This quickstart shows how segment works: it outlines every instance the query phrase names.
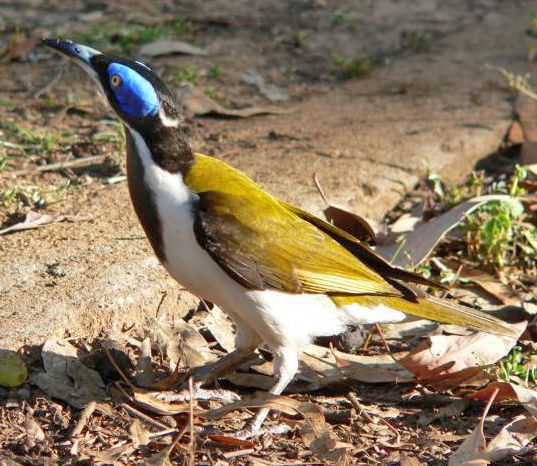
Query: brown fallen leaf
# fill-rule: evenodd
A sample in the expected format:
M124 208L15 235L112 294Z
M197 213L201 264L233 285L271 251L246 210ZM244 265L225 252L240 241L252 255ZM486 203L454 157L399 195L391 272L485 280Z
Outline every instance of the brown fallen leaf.
M257 115L268 114L281 114L288 112L282 109L254 106L246 107L238 109L232 109L226 108L216 102L204 94L203 91L191 85L184 85L179 88L178 92L180 100L189 112L197 116L216 116L236 118L245 118Z
M517 296L509 286L502 282L496 277L481 270L473 267L464 266L459 277L459 281L468 280L475 284L501 304L512 305L519 305L522 301L520 297Z
M483 430L485 419L498 391L494 391L491 396L485 408L482 416L478 424L469 436L464 441L449 459L448 466L478 466L491 464L487 458L486 445L486 441Z
M242 81L250 85L257 87L260 93L270 101L273 102L285 101L289 99L288 92L284 89L280 87L273 84L267 83L264 77L255 70L250 70L241 76Z
M428 222L424 222L421 217L411 214L403 214L391 227L391 232L397 235L396 242L378 247L375 250L394 265L404 268L414 268L426 259L438 243L448 232L454 228L470 213L487 202L512 199L506 195L487 195L468 200Z
M537 420L533 417L518 416L511 422L504 426L500 432L490 441L487 447L487 457L492 462L500 461L511 455L522 455L528 452L528 446L537 435Z
M214 306L209 312L203 321L215 339L227 352L232 352L235 348L235 334L232 323L225 313L216 306Z
M480 390L467 396L467 398L474 399L485 400L490 398L491 394L497 391L497 395L494 401L499 402L507 400L518 400L527 411L534 416L537 416L537 391L513 383L505 382L494 382Z
M38 228L50 225L54 223L65 221L74 222L79 222L92 220L94 216L82 216L60 215L41 214L34 211L29 211L24 221L0 230L0 235L13 232Z
M267 408L279 411L289 415L300 415L305 419L300 432L305 444L319 459L328 461L334 464L342 464L346 460L347 452L352 446L338 441L334 438L319 406L312 403L306 403L284 396L275 395L265 392L258 392L249 397L245 397L241 400L224 406L220 408L199 414L199 416L210 419L218 419L228 413L238 409L251 408Z
M38 443L42 443L46 437L44 432L39 423L35 421L32 417L26 417L23 426L26 436L25 440L25 444L28 449L34 448Z
M155 57L174 54L179 54L197 56L207 56L208 52L204 49L184 41L173 39L161 39L143 45L139 50L139 55L150 57Z
M425 466L425 463L423 463L413 456L407 455L403 453L400 457L400 466Z
M208 437L211 441L218 443L227 447L238 448L254 448L255 444L247 440L240 439L223 435L210 434Z
M320 195L327 206L323 211L323 213L328 222L343 230L361 240L373 245L376 244L376 236L374 231L367 220L357 214L348 211L336 206L329 202L319 182L316 173L313 176L314 183Z
M150 442L150 438L149 433L138 419L134 419L132 423L129 428L129 433L134 447L137 448L140 446L146 445Z
M429 337L406 355L397 361L408 370L416 375L418 379L425 381L434 378L441 378L446 375L452 375L463 371L487 366L496 362L507 354L516 343L519 337L525 330L528 322L521 322L510 326L516 333L517 337L510 337L488 334L481 332L461 336L455 335L439 335Z
M76 348L67 341L54 338L45 341L41 353L44 368L44 372L33 372L30 376L29 381L51 397L60 399L77 408L82 408L91 401L100 401L108 398L104 384L99 373L83 364L78 357Z
M391 355L385 354L366 356L349 354L336 350L332 351L328 348L317 345L307 345L303 350L300 356L299 372L294 383L288 388L293 392L307 392L325 387L356 381L368 383L405 382L415 381L415 376L395 360ZM272 363L252 364L255 373L247 373L239 372L227 375L226 379L235 385L268 390L273 384ZM404 357L406 353L394 354L398 358Z

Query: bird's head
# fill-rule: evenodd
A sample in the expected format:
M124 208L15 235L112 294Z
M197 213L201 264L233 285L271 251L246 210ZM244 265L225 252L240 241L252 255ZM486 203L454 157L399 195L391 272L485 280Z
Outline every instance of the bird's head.
M66 56L79 65L99 86L114 110L126 125L142 133L164 126L179 126L180 113L172 93L161 79L147 66L143 63L103 53L90 47L67 40L55 39L43 39L44 44Z

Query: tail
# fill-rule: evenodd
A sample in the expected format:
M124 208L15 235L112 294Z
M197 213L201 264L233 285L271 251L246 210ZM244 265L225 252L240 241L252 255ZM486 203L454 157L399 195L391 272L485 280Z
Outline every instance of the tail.
M465 326L488 333L509 336L515 336L515 332L503 321L480 311L432 296L423 297L412 300L400 297L363 295L365 296L338 296L332 298L338 307L345 307L355 304L370 311L373 322L375 310L381 307L387 308L426 319L443 323Z

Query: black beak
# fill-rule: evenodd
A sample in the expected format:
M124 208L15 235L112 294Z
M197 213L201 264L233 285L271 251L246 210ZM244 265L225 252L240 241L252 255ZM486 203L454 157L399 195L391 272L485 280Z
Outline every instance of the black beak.
M84 65L91 67L91 58L102 53L95 49L68 40L47 38L42 40L43 43L49 47L57 51L71 59L84 68Z

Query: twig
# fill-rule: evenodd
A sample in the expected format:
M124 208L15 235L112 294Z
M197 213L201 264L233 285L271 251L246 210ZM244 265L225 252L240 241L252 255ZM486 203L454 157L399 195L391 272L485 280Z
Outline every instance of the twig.
M385 348L388 352L389 353L391 353L391 350L387 343L382 330L379 324L375 322L375 326L380 338L382 343L384 344Z
M87 424L91 416L95 410L97 405L95 401L91 401L83 410L80 418L70 435L70 439L71 438L77 437L82 431Z
M104 347L103 348L108 359L112 365L126 384L133 389L135 389L136 388L134 384L130 381L121 369L109 351L108 348Z
M133 415L150 424L161 429L169 429L169 426L147 415L126 403L121 403L121 406L128 412Z
M195 452L196 444L195 446L194 425L194 401L193 379L190 375L188 382L190 400L189 401L189 428L190 432L189 447L189 455L190 453L189 462L189 466L195 466Z
M30 169L21 170L11 173L15 176L19 176L24 175L31 173L38 173L52 171L56 171L61 170L67 168L79 168L98 163L101 163L105 161L107 157L106 155L95 155L97 156L92 156L78 159L70 160L34 167Z
M328 205L330 205L325 195L324 191L321 186L319 181L318 180L317 175L315 172L313 175L313 180L316 187L320 195L324 202Z
M351 403L356 412L358 417L362 416L372 423L375 423L374 419L366 412L356 396L353 392L351 392L347 394L347 398Z

